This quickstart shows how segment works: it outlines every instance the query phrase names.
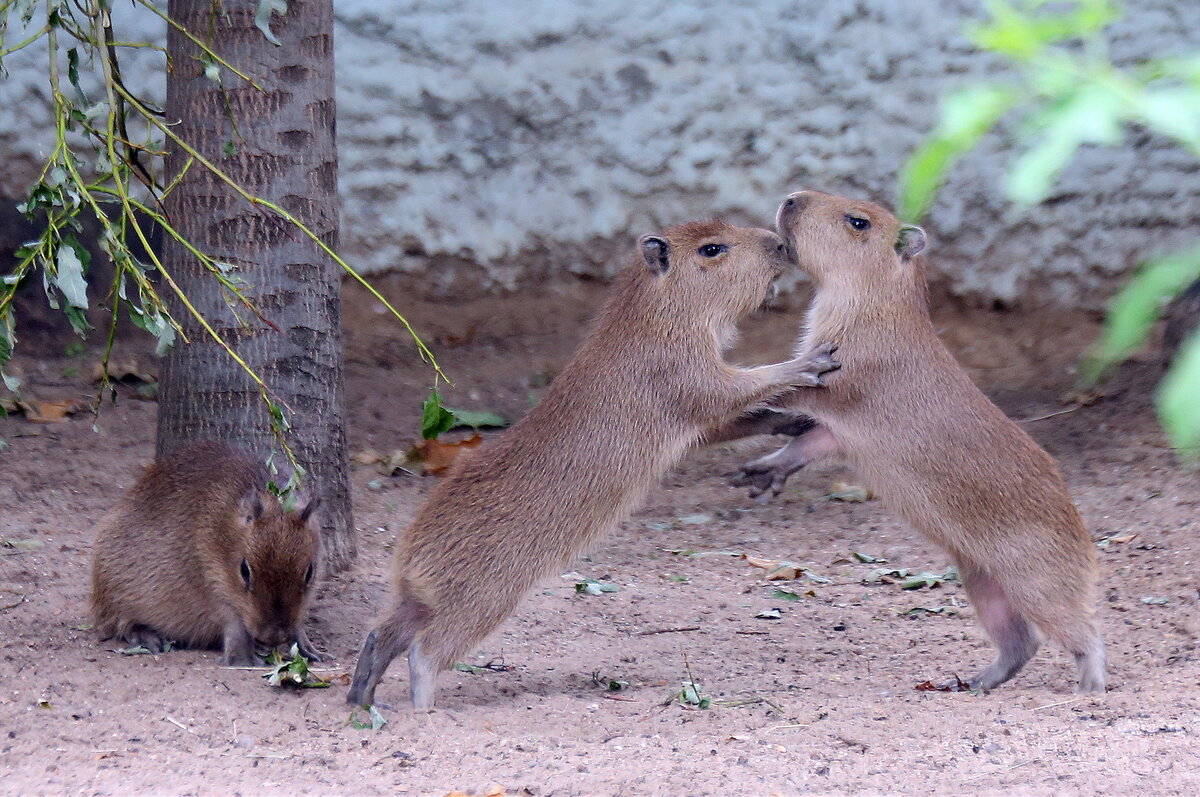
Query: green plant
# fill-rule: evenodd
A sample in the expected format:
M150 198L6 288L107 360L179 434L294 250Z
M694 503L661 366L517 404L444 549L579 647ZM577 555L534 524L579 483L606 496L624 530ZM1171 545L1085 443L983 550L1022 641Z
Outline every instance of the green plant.
M1107 51L1106 31L1123 13L1114 0L1076 0L1066 3L1043 0L985 0L989 20L969 24L964 33L975 46L1004 60L1012 68L1008 79L967 86L944 97L937 126L900 169L898 211L903 219L916 222L926 213L947 171L1003 120L1018 150L1008 167L1004 185L1005 194L1018 205L1030 206L1046 199L1057 177L1082 145L1120 145L1128 128L1141 127L1166 137L1200 158L1200 52L1184 57L1148 59L1126 67L1115 66ZM1113 301L1102 336L1084 357L1080 375L1084 387L1096 384L1112 366L1126 359L1145 339L1162 306L1200 276L1200 247L1145 260ZM1156 402L1162 423L1177 448L1195 451L1200 437L1200 335L1192 335L1161 385Z
M182 139L154 105L130 92L121 77L120 55L134 48L152 49L171 59L164 49L147 43L123 41L114 31L110 14L112 0L0 0L0 72L8 55L42 43L46 47L48 84L53 108L54 143L40 173L19 210L45 227L39 237L16 251L16 267L0 280L0 377L7 388L16 392L21 382L5 371L17 341L14 299L20 285L40 275L50 306L62 310L81 338L88 333L89 288L101 288L109 314L101 382L92 411L98 413L105 393L116 399L107 368L122 307L131 322L156 338L160 355L185 333L164 302L163 293L172 294L204 331L247 373L259 390L275 439L293 466L293 482L303 473L287 443L288 411L261 376L250 367L181 290L150 242L154 225L193 256L220 285L229 306L243 327L255 321L275 326L247 296L236 266L216 260L190 243L173 226L163 203L191 169L203 169L244 201L288 225L312 241L348 275L362 284L408 330L422 358L431 364L437 378L445 378L431 352L402 315L350 265L292 213L267 198L253 194ZM261 90L254 80L221 57L195 33L184 29L151 0L131 0L140 9L156 15L201 49L205 75L225 94L229 82ZM89 283L91 253L80 240L86 217L97 222L100 249L115 267L111 283L100 287ZM287 12L283 0L261 0L255 23L276 46L268 24L271 14ZM160 179L168 142L186 155L185 165L169 183ZM10 31L18 31L22 38L11 44ZM213 14L223 13L219 1L214 1Z

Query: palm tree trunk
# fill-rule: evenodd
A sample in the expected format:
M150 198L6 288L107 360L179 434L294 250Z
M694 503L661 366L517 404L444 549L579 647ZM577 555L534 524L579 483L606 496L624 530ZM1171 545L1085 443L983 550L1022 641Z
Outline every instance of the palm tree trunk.
M166 201L170 222L197 248L234 267L231 274L245 281L244 291L278 329L273 329L234 302L181 245L168 241L163 263L197 308L271 388L290 419L289 443L308 474L304 489L322 496L320 515L328 563L333 571L344 569L354 557L355 547L346 468L340 326L340 272L312 241L269 210L252 206L196 163ZM310 227L330 248L337 245L339 217L335 123L332 0L290 0L286 14L272 17L271 29L281 46L272 45L255 25L256 1L170 0L168 14L260 85L256 90L222 67L220 86L206 75L201 51L173 28L167 42L172 64L167 83L166 116L181 137L253 194L280 204ZM157 446L159 458L196 439L227 441L265 458L276 443L256 384L202 329L180 305L172 308L191 343L178 342L167 356L162 371ZM167 180L177 175L187 162L187 154L175 149L168 157ZM286 467L286 459L277 453L273 461Z

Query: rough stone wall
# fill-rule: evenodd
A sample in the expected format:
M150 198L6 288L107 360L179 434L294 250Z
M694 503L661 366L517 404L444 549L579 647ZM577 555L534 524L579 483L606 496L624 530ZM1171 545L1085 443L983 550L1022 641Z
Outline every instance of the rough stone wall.
M973 51L958 31L980 7L972 0L671 1L567 3L560 0L442 0L339 0L337 44L344 249L365 270L406 270L433 294L462 288L507 289L569 273L604 276L622 262L634 236L688 217L720 215L732 221L768 224L781 195L802 185L893 201L896 169L933 122L938 97L949 88L998 72L997 64ZM990 300L1099 305L1116 284L1110 279L1150 252L1176 247L1200 237L1200 168L1192 155L1153 137L1135 132L1124 148L1083 152L1061 179L1051 202L1027 212L1014 212L999 194L1005 142L997 135L956 167L930 218L933 264L953 291ZM1116 28L1112 50L1122 60L1200 49L1195 0L1129 0L1127 18ZM39 59L9 64L12 76L0 85L3 106L19 110L0 117L0 143L11 162L0 187L16 194L26 179L47 106L39 93ZM161 94L161 73L146 59L144 91ZM162 28L141 17L130 30L139 34Z

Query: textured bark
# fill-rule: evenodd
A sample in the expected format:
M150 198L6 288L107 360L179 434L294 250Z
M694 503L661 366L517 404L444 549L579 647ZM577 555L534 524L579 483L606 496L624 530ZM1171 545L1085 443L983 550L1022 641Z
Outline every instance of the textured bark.
M279 329L274 331L242 308L232 309L216 282L176 243L165 246L165 264L197 308L266 382L290 412L289 444L310 476L304 486L323 498L320 514L328 562L333 571L346 568L355 551L346 469L340 329L340 280L336 265L308 238L268 210L253 207L201 167L195 165L167 201L171 221L186 238L218 260L235 265L248 296ZM173 29L167 39L174 66L168 78L166 114L180 136L249 191L286 208L332 246L336 246L339 220L335 126L331 0L289 0L287 15L273 17L271 28L283 46L273 46L253 24L257 1L170 0L169 13L186 28L211 41L213 49L263 87L259 92L222 69L225 92L205 76L199 50ZM175 345L163 363L156 452L159 459L192 440L224 440L265 458L275 445L265 407L251 378L209 338L181 306L172 308L192 343ZM169 179L187 162L185 154L173 150L167 165ZM274 460L283 467L287 460L278 453Z

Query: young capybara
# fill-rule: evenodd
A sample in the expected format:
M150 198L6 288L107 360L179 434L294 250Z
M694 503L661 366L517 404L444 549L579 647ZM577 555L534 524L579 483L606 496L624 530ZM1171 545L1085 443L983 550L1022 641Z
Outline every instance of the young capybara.
M160 653L168 640L190 647L224 646L224 665L247 666L263 663L255 654L255 643L270 648L295 642L304 656L315 661L325 658L309 644L303 625L321 566L319 534L309 521L319 499L314 499L297 512L285 512L276 498L265 489L269 478L264 466L243 453L221 444L204 441L187 446L149 467L98 524L94 542L91 602L95 625L102 638L117 637Z
M924 267L917 256L926 244L921 228L901 224L882 206L806 190L789 196L778 211L777 226L802 270L813 278L815 293L797 349L804 351L812 341L829 341L841 348L841 369L829 376L825 390L793 392L776 403L812 417L820 424L789 444L798 459L841 453L880 498L912 526L952 554L979 619L999 649L996 660L968 682L974 688L989 690L1015 676L1039 647L1038 629L1075 656L1080 692L1105 690L1105 653L1094 610L1097 569L1095 550L1053 459L976 388L939 339L927 311ZM781 450L780 473L796 464Z
M681 225L641 239L636 262L622 273L586 338L540 403L507 432L466 457L434 490L395 550L394 602L364 641L348 697L350 704L371 705L379 680L394 657L407 650L412 702L419 709L434 705L436 676L500 624L535 582L593 543L629 514L650 488L708 428L741 412L746 406L794 386L819 387L821 374L837 367L827 346L783 363L742 370L726 363L721 354L734 338L737 321L759 305L788 262L781 240L771 231L707 222Z

